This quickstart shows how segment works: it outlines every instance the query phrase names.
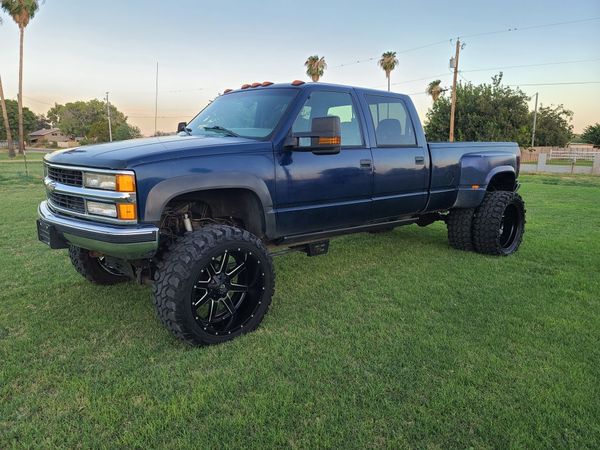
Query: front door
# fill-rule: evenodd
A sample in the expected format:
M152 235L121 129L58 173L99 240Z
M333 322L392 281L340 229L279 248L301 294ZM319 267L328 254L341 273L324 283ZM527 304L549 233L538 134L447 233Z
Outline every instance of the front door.
M337 154L315 154L309 151L293 151L283 148L276 159L276 206L278 234L285 235L300 234L355 225L363 223L370 218L372 171L372 162L371 151L365 144L363 133L364 126L357 111L352 90L342 91L317 90L312 92L305 102L293 124L292 132L309 132L313 117L339 116L341 124L341 151Z

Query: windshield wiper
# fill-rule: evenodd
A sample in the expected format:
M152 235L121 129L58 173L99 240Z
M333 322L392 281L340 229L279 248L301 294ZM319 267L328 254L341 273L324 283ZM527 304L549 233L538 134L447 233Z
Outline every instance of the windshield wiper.
M236 133L221 126L217 125L213 126L206 126L202 127L203 129L211 131L218 131L232 137L238 137L240 136Z

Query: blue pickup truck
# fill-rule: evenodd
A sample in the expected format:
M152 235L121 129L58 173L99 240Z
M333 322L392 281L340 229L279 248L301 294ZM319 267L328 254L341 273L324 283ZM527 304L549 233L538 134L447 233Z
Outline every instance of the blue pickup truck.
M525 222L525 205L517 192L520 156L516 143L428 143L410 97L394 93L344 86L296 81L289 84L256 83L223 93L188 123L179 123L177 135L101 144L54 152L44 158L47 199L39 205L38 238L54 249L67 248L75 269L92 283L111 284L133 279L152 282L154 303L161 322L178 337L192 345L213 344L226 341L256 328L268 310L274 290L272 255L297 250L312 256L327 253L330 238L348 233L385 231L406 224L428 225L439 219L447 224L449 244L456 249L495 255L511 255L521 244Z

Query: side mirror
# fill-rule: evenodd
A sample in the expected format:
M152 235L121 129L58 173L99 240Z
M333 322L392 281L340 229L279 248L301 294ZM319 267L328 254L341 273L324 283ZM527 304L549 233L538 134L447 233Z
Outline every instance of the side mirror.
M303 132L293 133L291 137L285 145L291 147L299 151L310 151L316 154L335 154L340 152L341 148L341 127L340 118L336 116L329 116L327 117L321 117L312 119L311 127L311 131L307 132Z
M177 128L177 133L185 131L187 124L186 122L179 122Z

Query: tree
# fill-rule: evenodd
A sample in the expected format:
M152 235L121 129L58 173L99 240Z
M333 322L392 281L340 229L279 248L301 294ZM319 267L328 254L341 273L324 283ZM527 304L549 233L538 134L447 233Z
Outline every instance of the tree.
M470 83L458 83L457 90L455 125L457 141L515 141L525 146L530 139L530 132L531 122L527 104L528 96L519 89L514 89L501 85L502 73L492 77L492 84L474 85ZM426 117L425 131L429 140L434 141L446 141L449 134L450 104L450 99L440 96L433 104Z
M5 103L6 105L7 116L9 124L9 132L13 135L17 135L19 121L18 102L14 100L6 99ZM25 107L23 110L23 120L25 136L36 130L37 122L36 115L32 111ZM0 140L5 140L7 137L7 130L4 121L0 121Z
M586 127L581 137L584 142L593 144L595 146L600 146L600 123L596 123L587 127Z
M12 134L8 116L7 108L5 99L3 89L1 77L0 78L0 106L2 110L4 128L8 147L8 153L10 158L14 158L16 156L14 146L13 147Z
M2 111L4 126L5 131L6 129L6 137L8 149L8 153L10 158L14 158L16 156L15 151L13 144L12 135L10 128L6 106L2 82L1 77L0 78L0 108ZM0 16L0 24L2 24L2 19Z
M47 118L64 133L71 136L79 137L83 137L90 142L109 142L108 120L105 102L94 99L86 102L82 101L73 102L63 105L57 104L47 112ZM142 136L139 129L127 123L127 117L114 106L110 104L111 122L113 133L113 140L121 140L134 138Z
M36 128L37 130L44 129L48 129L52 128L52 124L50 122L44 114L41 114L36 116Z
M324 72L327 67L324 57L319 57L318 55L314 55L308 57L304 65L306 66L306 74L311 78L313 82L318 82L321 77L323 76Z
M10 15L19 27L20 37L19 68L18 108L19 112L19 153L23 155L24 151L25 136L24 131L23 102L23 58L24 36L24 31L27 26L39 8L39 4L38 0L1 0L2 9Z
M571 123L573 112L564 108L563 105L554 106L552 105L548 107L540 106L537 115L537 121L535 135L535 144L541 146L557 146L562 147L566 146L573 137L573 127ZM531 125L533 121L533 111L529 117L528 129L531 129ZM528 132L531 136L531 131Z
M389 51L383 53L381 58L378 62L379 66L384 70L386 75L388 87L388 91L390 91L390 76L391 72L395 69L399 62L396 56L396 52Z
M439 98L446 90L441 87L441 80L435 80L431 82L430 82L427 87L425 92L428 95L432 98L433 102L435 103Z

